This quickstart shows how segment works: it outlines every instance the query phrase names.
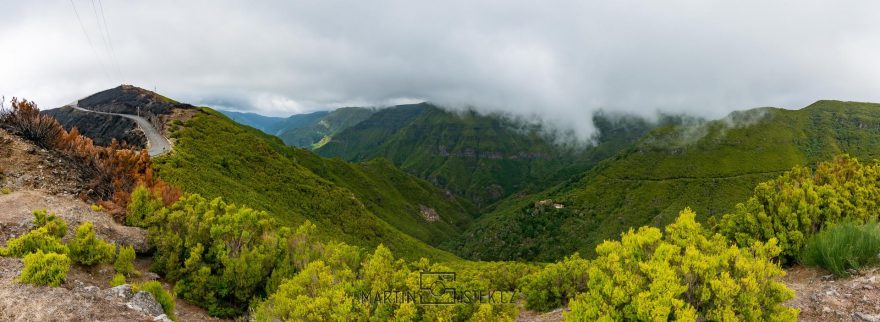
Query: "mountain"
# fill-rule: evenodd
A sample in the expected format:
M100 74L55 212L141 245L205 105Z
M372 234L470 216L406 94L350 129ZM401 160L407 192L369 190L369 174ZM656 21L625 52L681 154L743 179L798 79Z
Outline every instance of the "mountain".
M201 108L199 113L171 130L175 143L174 152L155 159L155 170L159 177L188 191L211 198L221 196L230 201L268 211L283 224L293 226L309 220L317 225L323 236L372 249L381 243L407 258L429 257L437 259L456 259L454 255L431 246L458 236L472 220L473 207L465 201L443 193L429 183L400 171L387 162L380 160L357 164L322 158L306 150L287 146L279 139L238 123L209 108Z
M314 151L325 157L336 157L355 162L381 158L387 159L402 169L471 200L483 208L513 194L539 191L551 184L588 169L597 162L612 155L636 140L653 126L641 119L597 114L593 122L600 130L596 145L584 148L559 145L548 139L536 126L522 126L495 115L484 115L471 111L459 113L450 112L427 103L396 106L378 110L367 119L332 136L328 142Z
M130 85L123 85L96 93L75 102L76 106L87 111L79 110L68 106L42 111L46 114L55 117L67 131L76 127L80 133L93 139L96 144L104 146L109 145L113 139L140 148L146 147L147 139L143 132L133 120L117 115L105 114L109 113L119 113L133 115L140 115L160 131L164 129L165 124L177 117L184 111L195 109L192 105L182 104L151 91ZM102 112L94 113L88 111Z
M313 122L305 123L300 126L288 126L277 135L288 145L312 149L320 148L334 136L340 132L365 120L375 113L375 109L358 107L344 107L332 111L328 113L323 114L320 118L316 118Z
M819 101L800 110L763 108L733 113L724 119L705 123L666 126L655 129L636 144L585 173L537 194L506 204L504 208L483 217L466 231L462 239L453 241L460 255L477 259L511 259L552 260L578 251L585 255L592 254L595 246L604 240L614 239L627 229L644 225L662 226L669 223L684 207L691 207L702 221L731 211L736 203L747 199L757 183L773 178L797 165L812 164L845 152L866 161L880 157L880 104L833 101Z
M345 107L330 111L322 111L304 114L296 114L286 118L265 116L253 113L226 111L220 111L236 122L256 128L268 134L277 136L283 140L287 145L310 149L319 147L328 141L333 135L366 119L374 113L375 109L358 107Z

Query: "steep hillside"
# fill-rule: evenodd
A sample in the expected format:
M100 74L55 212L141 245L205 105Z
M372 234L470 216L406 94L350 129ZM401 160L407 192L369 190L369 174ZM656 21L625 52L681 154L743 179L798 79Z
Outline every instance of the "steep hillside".
M369 118L335 135L324 145L315 151L322 156L337 157L352 161L362 161L377 158L386 158L406 171L428 180L439 186L470 199L483 208L511 194L538 191L571 175L581 172L633 142L649 130L651 125L639 119L610 117L600 114L596 116L595 123L601 132L596 146L585 148L567 148L555 144L539 133L538 128L518 126L498 116L478 114L474 112L452 113L426 103L411 105L403 105L379 110Z
M374 109L355 107L347 107L334 110L316 119L310 123L305 123L301 126L288 126L277 134L287 145L313 149L321 147L325 143L330 141L332 137L340 132L365 120L371 116L375 111ZM290 117L298 117L296 115Z
M345 107L330 111L322 111L304 114L298 114L285 118L264 116L260 114L225 111L220 111L238 123L254 127L268 134L278 136L287 145L310 149L317 148L329 141L332 136L366 119L376 111L374 109L358 107Z
M325 236L370 248L382 243L407 258L427 257L453 259L453 255L428 246L425 242L436 244L443 240L455 237L470 220L468 206L452 197L445 195L425 182L405 174L382 162L351 164L335 160L324 160L304 150L285 146L280 140L249 127L243 126L208 108L203 108L201 113L172 131L176 142L174 153L156 160L156 171L160 177L190 192L199 193L207 197L223 196L230 201L269 211L286 225L296 225L307 219L315 223Z
M796 165L811 164L841 153L848 153L866 161L880 156L880 104L831 101L820 101L800 110L787 110L766 108L734 113L725 119L698 125L670 126L656 129L634 146L603 162L580 178L575 178L480 219L455 246L464 257L486 259L525 259L548 260L558 258L576 251L591 255L596 244L604 240L613 239L626 229L643 225L659 226L669 223L682 208L691 206L703 220L730 211L735 203L747 199L756 184L774 177Z

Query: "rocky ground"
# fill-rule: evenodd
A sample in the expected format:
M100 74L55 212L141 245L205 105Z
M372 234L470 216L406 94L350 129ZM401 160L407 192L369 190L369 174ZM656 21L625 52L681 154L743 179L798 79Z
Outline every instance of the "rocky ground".
M79 196L82 191L81 187L86 185L80 181L80 171L63 156L59 153L40 148L16 136L9 134L5 129L0 129L0 189L7 188L11 190L38 190L47 192L54 195L71 196Z
M788 274L784 279L787 286L796 292L796 298L786 303L801 310L799 321L865 321L880 322L880 268L865 269L855 272L851 277L836 279L828 273L817 269L800 267L795 267L788 270Z
M87 220L93 222L96 236L119 245L131 245L141 254L149 250L145 231L139 228L124 226L114 221L104 212L95 210L88 204L79 199L82 183L78 181L79 173L57 154L37 147L0 129L0 246L5 246L8 239L20 236L34 228L32 210L41 209L56 213L68 223L68 234L65 241L73 237L76 227ZM87 267L72 265L66 279L60 287L36 286L18 283L16 279L20 274L23 267L22 258L0 257L0 321L163 321L162 309L149 293L135 293L125 286L111 288L109 283L115 272L110 264ZM175 313L180 321L223 321L208 316L205 310L177 299ZM135 264L141 275L129 282L161 281L168 291L173 288L156 274L149 271L150 257L140 255Z

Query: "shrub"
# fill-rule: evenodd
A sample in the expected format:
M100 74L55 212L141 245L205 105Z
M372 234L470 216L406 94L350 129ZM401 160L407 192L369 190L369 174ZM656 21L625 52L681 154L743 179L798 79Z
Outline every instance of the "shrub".
M339 321L354 320L361 315L359 308L359 303L355 302L355 298L346 294L347 285L354 277L350 270L339 271L335 272L321 261L316 261L309 264L300 272L280 285L278 291L270 296L268 300L259 306L255 315L258 320L262 318L266 320L279 319L294 321Z
M182 198L170 208L163 209L155 214L155 226L150 228L149 239L156 247L153 264L154 272L165 274L168 279L175 282L175 292L185 300L203 304L213 316L232 316L242 314L254 295L262 293L266 282L288 244L280 233L275 231L277 224L264 212L224 203L220 198L209 201L197 195Z
M880 187L877 183L880 178L880 164L876 163L865 165L860 164L857 159L844 155L836 157L831 161L819 163L814 173L809 167L798 166L776 179L759 184L755 189L754 195L745 202L737 205L734 212L723 216L719 226L721 233L743 246L751 245L756 241L764 242L776 237L782 250L781 259L785 262L789 262L799 255L807 239L818 232L827 225L849 219L861 223L877 219L877 214L874 210L880 203Z
M526 298L526 304L529 309L541 311L548 311L563 306L577 294L586 290L589 261L581 258L577 252L575 254L559 262L548 265L543 269L522 279L522 291Z
M71 261L65 254L49 253L44 253L39 250L37 252L26 255L23 260L24 266L19 280L20 282L38 285L59 286L66 277L70 267Z
M133 273L137 274L134 267L134 261L136 257L135 251L132 246L123 246L119 248L119 252L114 263L114 267L116 272L128 276Z
M0 188L0 194L10 194L12 193L12 189L9 187L2 187L4 188Z
M113 287L125 284L126 283L126 279L124 275L120 273L116 273L110 282L110 286Z
M8 240L6 248L1 251L4 256L10 256L21 257L34 252L41 251L45 253L59 253L64 254L68 253L68 247L61 243L60 238L50 233L48 227L44 226L33 230L19 237Z
M13 98L11 102L12 107L10 111L0 111L0 123L5 125L14 132L44 148L54 148L61 136L65 132L63 128L53 117L46 115L40 113L40 110L34 102L25 100L20 100Z
M174 313L175 305L175 296L164 289L159 281L148 281L147 282L136 284L134 288L135 292L140 291L145 291L151 293L162 307L165 314L172 320L177 321L177 319Z
M861 225L850 222L845 222L826 228L808 240L801 254L800 261L803 265L823 267L838 276L845 276L849 275L848 269L854 269L878 263L880 252L880 224L874 222Z
M778 265L769 260L781 252L773 238L766 243L756 242L748 248L733 247L722 235L708 235L694 219L695 213L685 208L674 223L665 228L665 236L658 228L646 227L624 233L620 241L606 241L596 248L598 257L589 265L587 291L577 296L571 303L567 319L586 321L595 320L673 320L705 321L760 320L795 321L799 310L783 306L784 302L793 297L794 293L777 280L786 273Z
M128 205L126 215L126 224L128 225L140 227L146 227L147 224L146 219L164 206L162 199L159 197L154 195L154 193L142 185L138 185L131 194L131 200Z
M114 244L109 243L95 237L92 222L85 222L76 228L76 236L70 243L70 254L72 259L76 262L85 265L92 265L100 263L108 263L112 261L115 252L115 248Z
M67 225L65 221L59 217L54 213L47 214L45 208L40 210L34 210L32 214L34 215L34 223L37 228L42 227L46 227L47 231L52 235L60 239L64 237L67 233Z
M100 212L104 211L104 207L102 205L96 204L91 204L90 207L93 212Z

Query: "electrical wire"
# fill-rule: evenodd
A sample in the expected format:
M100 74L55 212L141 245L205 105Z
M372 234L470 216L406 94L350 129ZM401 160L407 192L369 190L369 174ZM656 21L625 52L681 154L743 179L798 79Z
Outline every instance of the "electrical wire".
M103 70L108 81L112 83L112 79L98 52L92 42L87 30L84 25L73 0L70 0L73 9L76 17L80 25L89 45L90 46L95 57L98 62Z

